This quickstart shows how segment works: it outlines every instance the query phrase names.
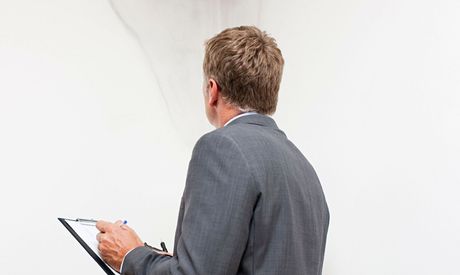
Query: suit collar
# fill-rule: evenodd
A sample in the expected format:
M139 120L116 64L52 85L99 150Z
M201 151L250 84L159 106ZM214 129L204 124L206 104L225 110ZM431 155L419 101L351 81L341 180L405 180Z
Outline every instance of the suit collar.
M250 124L268 127L276 129L279 129L275 122L270 116L256 113L254 114L248 115L236 118L225 126L229 126L239 124Z

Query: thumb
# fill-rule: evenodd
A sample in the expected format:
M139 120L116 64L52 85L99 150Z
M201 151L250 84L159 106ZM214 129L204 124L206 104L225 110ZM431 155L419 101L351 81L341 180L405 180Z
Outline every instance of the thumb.
M104 233L110 230L110 227L111 223L106 221L100 220L96 223L96 227L100 232Z

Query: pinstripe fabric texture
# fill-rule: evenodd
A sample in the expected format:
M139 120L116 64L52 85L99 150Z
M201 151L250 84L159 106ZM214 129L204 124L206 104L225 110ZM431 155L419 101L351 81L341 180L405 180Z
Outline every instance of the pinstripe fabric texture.
M329 219L329 212L319 180L313 168L304 156L277 126L273 119L267 116L257 114L238 118L226 126L204 135L197 143L192 154L178 219L173 257L158 254L144 247L135 249L126 256L122 272L125 275L181 274L195 275L244 274L263 274L316 275L321 274Z

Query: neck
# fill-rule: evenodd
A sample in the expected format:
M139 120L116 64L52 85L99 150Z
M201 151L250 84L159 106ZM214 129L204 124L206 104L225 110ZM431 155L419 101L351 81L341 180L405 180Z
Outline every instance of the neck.
M243 112L236 108L226 108L217 113L216 122L214 126L217 128L221 128L222 127L230 120L236 116L242 113L244 113Z

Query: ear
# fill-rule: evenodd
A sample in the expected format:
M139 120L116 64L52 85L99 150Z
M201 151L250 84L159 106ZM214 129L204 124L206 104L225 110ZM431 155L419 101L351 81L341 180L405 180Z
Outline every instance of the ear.
M210 78L208 82L208 88L209 86L208 93L208 104L212 107L216 107L218 103L220 92L220 88L217 83L214 79Z

